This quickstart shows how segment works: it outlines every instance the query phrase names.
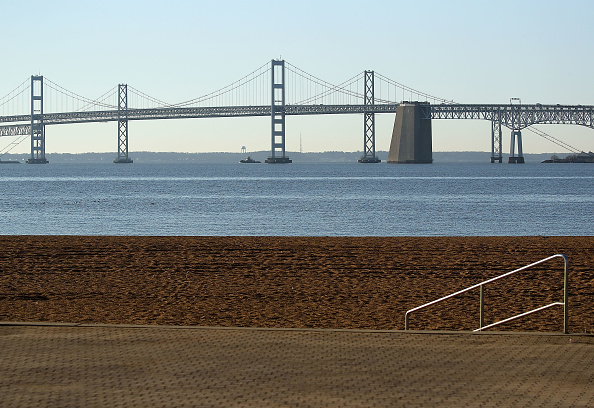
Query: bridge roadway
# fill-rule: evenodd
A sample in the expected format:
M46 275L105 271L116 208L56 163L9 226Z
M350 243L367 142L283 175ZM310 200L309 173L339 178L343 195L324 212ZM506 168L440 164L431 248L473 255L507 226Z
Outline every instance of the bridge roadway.
M476 119L489 120L511 129L522 129L535 124L572 124L594 128L594 105L549 105L535 104L531 105L491 104L426 104L421 102L424 119ZM122 112L115 110L77 112L47 113L43 115L43 124L48 125L118 121L119 119L138 120L231 117L271 116L271 105L261 106L197 107L189 108L177 107L142 109L129 109L121 116ZM284 105L285 115L309 115L381 113L395 113L399 104L354 105ZM0 116L0 123L13 123L0 126L0 136L30 135L31 115L15 115L13 116Z

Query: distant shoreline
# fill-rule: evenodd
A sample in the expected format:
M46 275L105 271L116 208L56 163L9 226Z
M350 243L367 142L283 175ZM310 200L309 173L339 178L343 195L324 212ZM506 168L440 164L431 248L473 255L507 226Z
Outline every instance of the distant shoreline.
M240 159L245 159L248 155L257 160L264 162L270 155L270 151L251 151L247 153L218 152L200 153L166 152L131 152L130 156L135 163L193 163L197 164L202 163L210 164L215 163L238 163ZM362 152L326 151L328 152L286 152L294 163L355 163L362 156ZM102 152L100 153L47 153L46 157L52 164L61 163L107 163L111 164L116 156L116 152ZM434 163L490 163L491 152L433 152ZM549 159L554 155L565 156L565 153L541 153L537 154L524 154L527 163L540 163ZM25 162L29 154L23 153L21 154L6 154L2 157L2 161L18 161ZM379 151L375 153L382 163L386 163L388 156L388 151ZM504 155L504 161L506 164L508 155Z

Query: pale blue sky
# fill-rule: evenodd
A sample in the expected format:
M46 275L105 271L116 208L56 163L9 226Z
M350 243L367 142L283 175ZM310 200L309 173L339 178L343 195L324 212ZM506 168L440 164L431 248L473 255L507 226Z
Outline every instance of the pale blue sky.
M281 57L294 65L329 82L339 83L368 68L423 92L464 103L508 103L510 97L520 97L524 103L594 104L594 82L591 78L594 2L585 0L553 1L292 1L105 1L97 2L65 1L2 1L3 37L0 48L3 60L0 95L5 95L30 75L39 73L68 89L93 99L122 82L167 102L183 101L214 91L238 79L272 59ZM133 122L130 126L130 151L238 151L243 144L250 150L270 149L269 118L229 119ZM287 149L299 150L299 134L305 151L361 150L363 146L363 117L349 116L287 118ZM47 152L116 151L116 123L47 127ZM434 151L490 150L490 123L486 121L433 121ZM581 149L594 150L594 130L573 126L539 126L544 131ZM377 115L377 150L389 150L393 115ZM529 132L524 133L524 152L529 153L563 151ZM509 150L509 134L505 131L504 152ZM1 149L8 139L0 139Z

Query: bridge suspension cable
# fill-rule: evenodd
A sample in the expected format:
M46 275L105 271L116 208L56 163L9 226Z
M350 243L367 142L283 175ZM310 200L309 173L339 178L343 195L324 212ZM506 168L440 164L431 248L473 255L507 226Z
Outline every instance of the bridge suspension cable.
M229 106L268 106L271 102L271 74L268 62L238 80L224 87L210 93L178 103L168 103L128 85L128 109L200 107ZM364 103L364 76L362 72L336 85L309 73L300 68L285 61L286 71L287 97L286 104L291 105L360 105ZM95 99L91 99L69 90L45 77L43 82L47 88L46 97L46 112L117 110L117 86ZM402 99L406 99L406 94L411 93L409 100L416 99L431 100L435 103L452 103L454 102L419 91L376 73L375 104L397 104L399 100L398 95L402 92ZM21 95L25 95L30 86L28 79L0 101L0 105ZM23 104L24 110L21 114L28 111L27 105Z
M224 106L228 105L233 106L239 106L243 101L247 106L270 105L270 71L269 67L270 63L266 63L242 78L222 88L199 97L178 103L172 104L166 104L161 107L168 108L198 106ZM251 96L246 93L242 94L239 91L245 89L249 89L253 92Z
M364 89L362 72L337 85L330 83L315 76L285 61L285 65L288 72L289 79L287 80L289 97L289 104L302 105L325 103L328 104L353 104L353 100L357 102L356 104L362 104L364 99L363 90Z
M571 152L572 153L579 153L583 151L576 148L550 135L532 126L528 126L527 129L541 137L552 142L553 143Z
M117 87L114 87L96 99L77 109L77 111L88 111L92 109L96 111L96 107L104 107L109 110L113 109L117 109L117 105L115 104L117 89ZM114 102L112 103L105 102L109 100Z
M118 109L116 104L104 102L110 97L115 93L114 88L107 92L99 98L94 100L80 95L67 89L52 81L48 78L44 76L44 86L45 86L56 93L55 95L48 95L47 99L51 101L52 97L56 102L60 95L66 99L62 99L62 105L70 103L73 111L79 111L98 110L98 108L109 109ZM54 105L53 110L57 109ZM49 104L45 104L50 108Z
M172 106L171 105L161 100L151 96L131 86L128 86L128 98L131 103L130 107L131 106L135 108L160 108L168 106Z
M20 136L17 140L11 142L2 150L0 150L0 159L19 145L30 137L30 135L26 134L28 135L24 135Z
M30 85L30 78L27 78L15 88L0 99L0 107L2 111L2 116L16 115L25 112L30 102Z
M397 94L401 92L402 93L402 97L401 101L407 100L406 96L410 94L409 102L414 100L413 94L419 102L422 97L426 101L433 101L434 104L438 103L449 104L455 103L454 101L434 96L407 86L384 76L376 72L375 74L376 82L376 102L383 103L397 103ZM394 99L391 99L390 90L391 86L395 90L393 91ZM387 95L383 94L386 92ZM385 87L386 91L384 91Z

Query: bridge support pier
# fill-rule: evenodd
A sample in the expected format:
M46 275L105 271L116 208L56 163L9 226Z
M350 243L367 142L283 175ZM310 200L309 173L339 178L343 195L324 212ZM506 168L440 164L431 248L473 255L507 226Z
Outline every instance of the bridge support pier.
M29 164L46 164L50 162L45 157L45 126L43 116L43 76L31 76L31 157L25 162Z
M272 60L271 65L271 78L272 84L271 107L271 156L265 160L265 163L274 164L284 164L293 162L286 156L285 145L285 69L284 60Z
M360 163L378 163L382 161L375 155L375 122L374 120L375 116L374 112L364 111L364 155L357 161ZM364 71L364 88L365 86L364 103L365 106L374 106L374 71Z
M491 164L496 162L502 163L503 159L502 154L502 143L501 122L499 121L491 120L492 129L491 138L492 145Z
M112 162L117 163L131 163L134 161L128 157L128 115L127 92L127 85L120 84L118 87L118 157Z
M523 155L522 147L521 130L517 129L517 130L513 129L511 133L511 139L510 156L508 160L508 163L520 164L525 162ZM515 153L515 149L516 141L517 139L518 154L516 157Z
M421 105L417 102L407 102L399 105L397 109L388 159L388 163L432 163L432 136L431 119L423 117Z

